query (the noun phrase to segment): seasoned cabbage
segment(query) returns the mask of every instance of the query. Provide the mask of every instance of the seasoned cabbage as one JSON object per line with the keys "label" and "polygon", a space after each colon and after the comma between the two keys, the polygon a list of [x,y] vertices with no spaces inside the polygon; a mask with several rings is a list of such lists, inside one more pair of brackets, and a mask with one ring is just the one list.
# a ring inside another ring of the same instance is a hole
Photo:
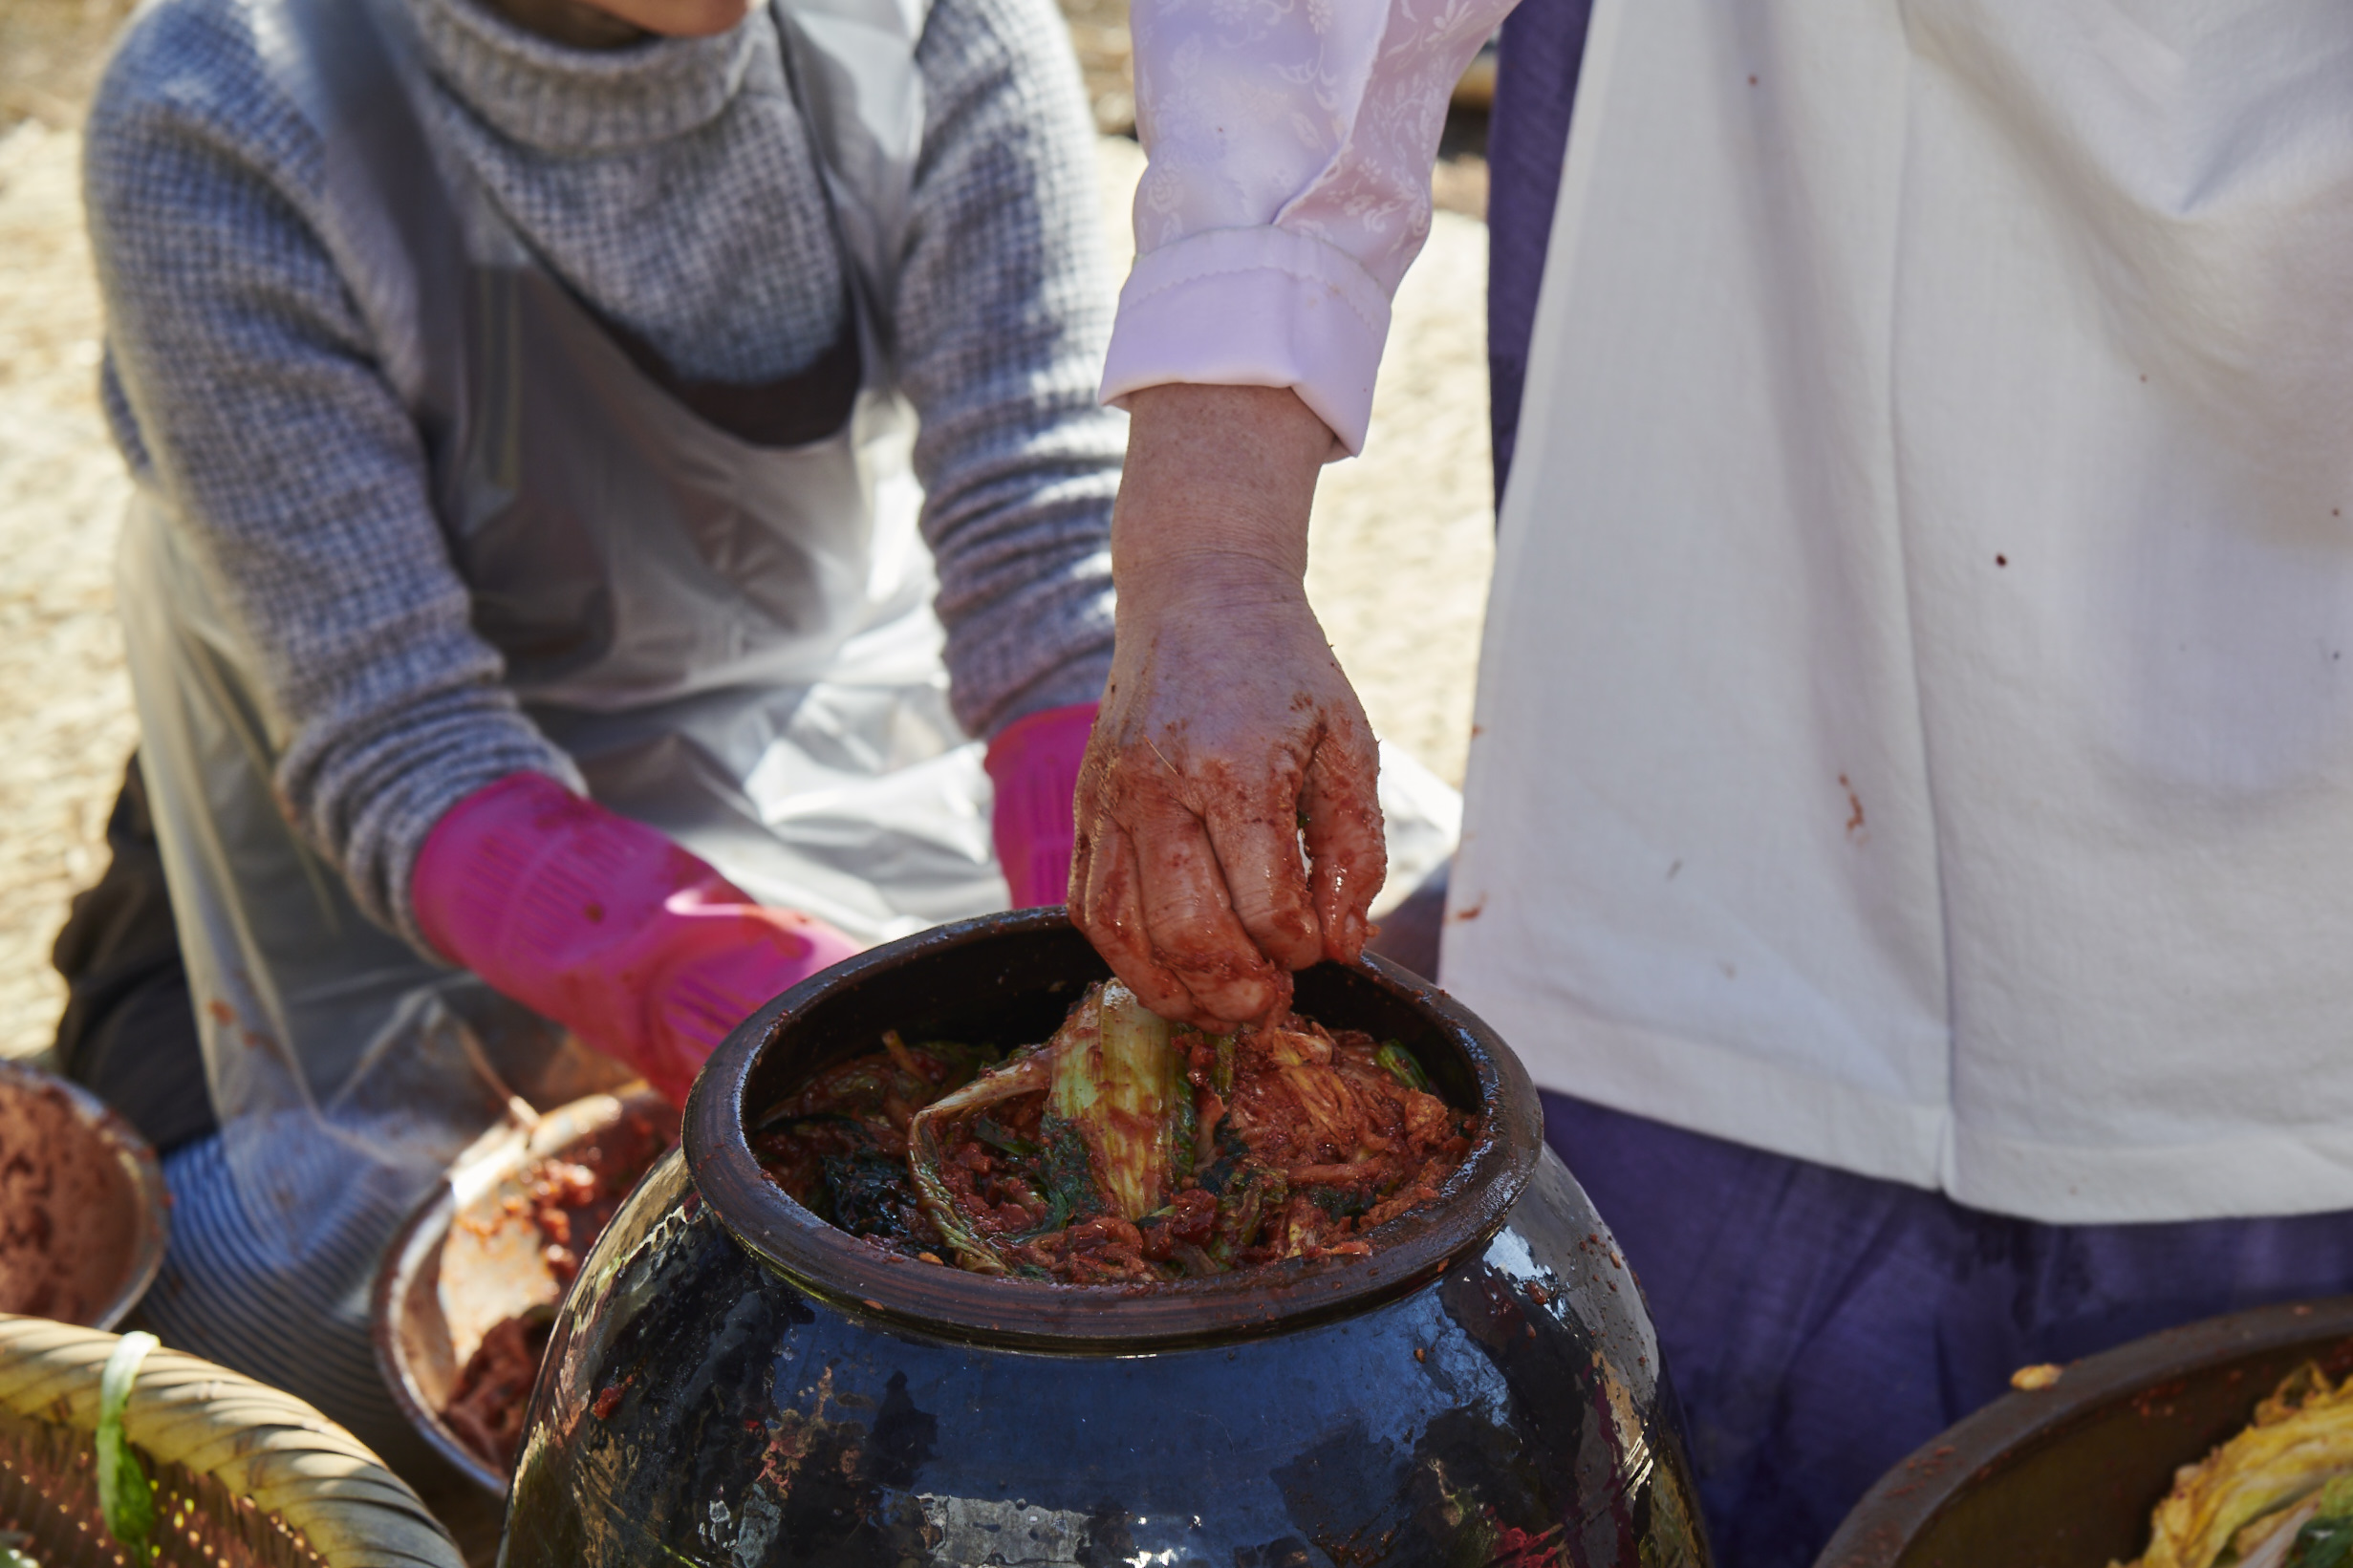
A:
{"label": "seasoned cabbage", "polygon": [[976,1272],[1079,1283],[1145,1282],[1211,1276],[1292,1257],[1363,1256],[1377,1226],[1436,1195],[1477,1138],[1479,1119],[1445,1105],[1404,1045],[1296,1019],[1220,1037],[1170,1025],[1115,980],[1092,987],[1049,1040],[993,1062],[961,1047],[899,1042],[819,1074],[753,1139],[769,1175],[801,1203],[839,1226],[899,1252]]}
{"label": "seasoned cabbage", "polygon": [[2149,1549],[2133,1568],[2353,1568],[2353,1377],[2333,1385],[2317,1365],[2307,1364],[2289,1376],[2257,1408],[2252,1424],[2195,1465],[2182,1468],[2171,1491],[2154,1511]]}

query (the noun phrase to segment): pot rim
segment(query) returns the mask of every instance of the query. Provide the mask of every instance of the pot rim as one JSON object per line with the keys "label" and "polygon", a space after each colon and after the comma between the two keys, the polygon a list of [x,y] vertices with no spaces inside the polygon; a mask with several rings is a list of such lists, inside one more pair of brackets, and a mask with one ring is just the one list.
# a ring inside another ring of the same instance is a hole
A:
{"label": "pot rim", "polygon": [[812,977],[753,1014],[720,1046],[694,1085],[682,1123],[684,1148],[694,1186],[739,1245],[797,1287],[848,1313],[892,1321],[939,1335],[1024,1349],[1098,1352],[1153,1348],[1281,1332],[1371,1307],[1416,1286],[1492,1236],[1531,1178],[1543,1148],[1542,1106],[1522,1064],[1484,1022],[1436,986],[1376,956],[1349,968],[1421,1013],[1466,1059],[1483,1107],[1483,1132],[1433,1204],[1379,1227],[1370,1257],[1286,1261],[1220,1279],[1148,1285],[1073,1285],[992,1278],[888,1253],[819,1218],[770,1183],[750,1149],[745,1096],[755,1066],[795,1020],[818,1002],[930,953],[1069,928],[1063,906],[975,916],[869,950]]}

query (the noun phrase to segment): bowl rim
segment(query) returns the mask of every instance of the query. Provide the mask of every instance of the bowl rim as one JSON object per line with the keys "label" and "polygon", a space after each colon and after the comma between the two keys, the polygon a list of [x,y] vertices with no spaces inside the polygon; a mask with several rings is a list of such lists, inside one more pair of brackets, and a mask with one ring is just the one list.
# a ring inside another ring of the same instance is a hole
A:
{"label": "bowl rim", "polygon": [[[406,1296],[428,1265],[439,1274],[441,1251],[453,1229],[462,1203],[523,1172],[534,1162],[617,1123],[632,1107],[659,1098],[640,1082],[584,1096],[543,1112],[528,1126],[510,1120],[494,1125],[416,1204],[381,1252],[371,1288],[369,1322],[374,1360],[397,1409],[438,1455],[492,1498],[505,1499],[511,1480],[456,1435],[426,1399],[400,1331]],[[467,1192],[458,1191],[461,1171]]]}
{"label": "bowl rim", "polygon": [[2066,1364],[2056,1382],[2040,1389],[2013,1389],[1928,1441],[1881,1477],[1847,1514],[1817,1558],[1815,1568],[1892,1568],[1931,1523],[1986,1472],[2062,1435],[2073,1423],[2147,1387],[2270,1351],[2353,1338],[2353,1295],[2284,1302],[2202,1320],[2150,1334]]}
{"label": "bowl rim", "polygon": [[1432,982],[1374,956],[1349,967],[1418,1011],[1463,1053],[1486,1110],[1483,1131],[1435,1204],[1382,1226],[1380,1247],[1370,1257],[1281,1263],[1220,1280],[1153,1285],[1079,1286],[992,1278],[887,1253],[817,1217],[769,1183],[749,1148],[745,1097],[755,1064],[797,1019],[824,999],[933,953],[1071,928],[1063,906],[974,916],[872,949],[810,977],[759,1010],[723,1042],[695,1084],[682,1122],[683,1144],[694,1187],[736,1241],[764,1265],[839,1310],[960,1339],[1022,1349],[1098,1352],[1153,1349],[1282,1332],[1367,1309],[1420,1284],[1493,1236],[1533,1175],[1543,1145],[1541,1103],[1522,1064],[1491,1027]]}
{"label": "bowl rim", "polygon": [[458,1197],[448,1179],[439,1180],[395,1233],[383,1252],[371,1290],[370,1337],[379,1376],[395,1405],[409,1425],[440,1457],[473,1485],[501,1499],[507,1492],[507,1480],[456,1436],[422,1396],[398,1328],[400,1300],[430,1257],[438,1268],[438,1252],[454,1222]]}
{"label": "bowl rim", "polygon": [[60,1090],[77,1120],[109,1148],[130,1184],[140,1210],[139,1228],[131,1253],[131,1265],[115,1295],[100,1308],[94,1321],[77,1326],[111,1332],[141,1300],[161,1271],[168,1244],[170,1198],[161,1173],[160,1161],[151,1144],[121,1114],[81,1085],[26,1062],[0,1060],[0,1084],[12,1082],[31,1089]]}

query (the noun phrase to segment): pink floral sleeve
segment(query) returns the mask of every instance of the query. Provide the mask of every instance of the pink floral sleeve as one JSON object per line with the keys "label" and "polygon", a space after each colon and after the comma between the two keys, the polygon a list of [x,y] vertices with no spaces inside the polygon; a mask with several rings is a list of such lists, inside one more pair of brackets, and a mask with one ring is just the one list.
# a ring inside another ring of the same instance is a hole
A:
{"label": "pink floral sleeve", "polygon": [[1112,403],[1144,387],[1174,382],[1292,387],[1352,453],[1362,448],[1393,290],[1429,233],[1430,174],[1452,85],[1515,0],[1133,0],[1139,135],[1150,160],[1134,203],[1137,261],[1123,290],[1102,393]]}

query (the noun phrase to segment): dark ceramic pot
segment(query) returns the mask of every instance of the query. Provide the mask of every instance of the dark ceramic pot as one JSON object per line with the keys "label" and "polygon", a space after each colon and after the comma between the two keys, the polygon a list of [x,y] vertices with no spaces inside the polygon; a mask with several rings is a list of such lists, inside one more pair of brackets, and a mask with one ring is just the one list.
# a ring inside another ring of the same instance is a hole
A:
{"label": "dark ceramic pot", "polygon": [[2256,1405],[2298,1366],[2312,1361],[2336,1380],[2353,1372],[2353,1297],[2249,1310],[2165,1331],[2072,1364],[2047,1387],[2011,1392],[1941,1434],[1882,1478],[1852,1512],[1817,1560],[1816,1568],[2100,1568],[2138,1558],[2148,1546],[2151,1512],[2170,1491],[2177,1468],[2194,1463],[2250,1424]]}
{"label": "dark ceramic pot", "polygon": [[874,1048],[882,1031],[1011,1043],[1047,1038],[1084,986],[1108,972],[1058,911],[1032,911],[944,927],[860,956],[778,999],[731,1036],[700,1080],[686,1116],[684,1149],[649,1175],[597,1244],[565,1304],[534,1398],[503,1546],[505,1564],[1127,1564],[1340,1568],[1372,1564],[1700,1565],[1708,1561],[1675,1414],[1641,1296],[1582,1190],[1543,1143],[1539,1101],[1516,1059],[1474,1016],[1402,970],[1326,965],[1299,976],[1298,1006],[1307,1017],[1410,1043],[1450,1101],[1486,1109],[1486,1132],[1439,1203],[1392,1223],[1367,1259],[1281,1265],[1241,1278],[1140,1290],[999,1280],[891,1257],[820,1221],[764,1179],[745,1132],[814,1066]]}

